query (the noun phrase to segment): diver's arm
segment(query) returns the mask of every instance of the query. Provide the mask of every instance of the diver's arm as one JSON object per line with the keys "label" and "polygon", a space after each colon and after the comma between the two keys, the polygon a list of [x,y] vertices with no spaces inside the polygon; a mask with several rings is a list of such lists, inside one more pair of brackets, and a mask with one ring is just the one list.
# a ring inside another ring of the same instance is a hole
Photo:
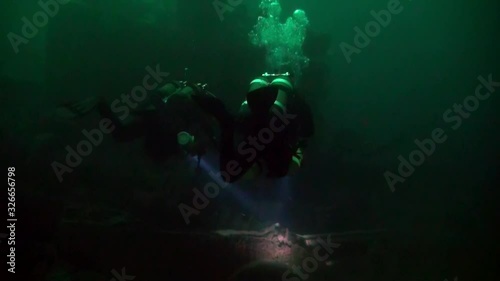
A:
{"label": "diver's arm", "polygon": [[223,102],[219,99],[213,95],[208,93],[200,93],[202,94],[197,94],[190,96],[200,107],[203,110],[213,117],[222,125],[226,125],[234,121],[234,117],[226,108]]}
{"label": "diver's arm", "polygon": [[294,110],[299,116],[298,121],[297,142],[295,145],[292,160],[289,167],[288,174],[293,175],[299,170],[303,163],[304,152],[307,147],[309,138],[313,136],[315,130],[313,117],[311,108],[302,97],[296,95],[295,100],[295,106]]}

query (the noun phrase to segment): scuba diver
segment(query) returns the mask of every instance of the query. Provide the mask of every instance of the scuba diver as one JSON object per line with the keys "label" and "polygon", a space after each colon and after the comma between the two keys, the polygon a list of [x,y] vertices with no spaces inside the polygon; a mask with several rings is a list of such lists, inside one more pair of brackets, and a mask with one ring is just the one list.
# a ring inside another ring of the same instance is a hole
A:
{"label": "scuba diver", "polygon": [[[116,108],[103,99],[96,103],[102,117],[110,119],[115,127],[111,134],[117,142],[127,142],[145,136],[145,150],[155,162],[163,162],[172,156],[183,152],[188,155],[202,157],[210,148],[218,146],[221,176],[225,182],[253,179],[263,175],[269,178],[279,178],[294,174],[302,165],[304,149],[307,145],[307,141],[314,133],[314,126],[311,111],[304,99],[295,89],[292,75],[287,72],[283,74],[273,74],[265,73],[251,81],[249,90],[236,115],[230,113],[222,101],[207,90],[206,84],[177,81],[169,82],[156,91],[149,94],[149,102],[145,102],[141,108],[136,108],[126,116],[118,116]],[[72,111],[85,113],[93,108],[88,100],[78,103],[66,104]],[[219,139],[216,138],[217,126],[220,132]]]}
{"label": "scuba diver", "polygon": [[140,103],[137,108],[130,110],[130,114],[117,114],[121,109],[103,99],[89,98],[83,101],[66,104],[65,107],[80,117],[96,107],[102,117],[110,119],[114,127],[112,135],[116,142],[127,142],[144,137],[146,153],[156,162],[162,163],[173,155],[184,154],[201,157],[209,149],[216,146],[215,133],[217,122],[203,111],[193,100],[192,96],[214,96],[207,89],[207,84],[191,83],[184,81],[170,81],[154,92],[149,93],[147,100]]}
{"label": "scuba diver", "polygon": [[228,112],[223,103],[214,96],[202,95],[193,96],[194,100],[206,111],[218,120],[221,132],[219,147],[220,153],[220,170],[222,179],[227,182],[234,182],[241,179],[243,180],[252,179],[264,174],[267,178],[279,178],[293,174],[302,166],[303,152],[307,144],[307,140],[314,134],[314,126],[311,111],[303,97],[297,93],[293,85],[293,78],[288,72],[283,74],[272,74],[266,73],[251,81],[245,100],[241,105],[238,114],[234,116]]}

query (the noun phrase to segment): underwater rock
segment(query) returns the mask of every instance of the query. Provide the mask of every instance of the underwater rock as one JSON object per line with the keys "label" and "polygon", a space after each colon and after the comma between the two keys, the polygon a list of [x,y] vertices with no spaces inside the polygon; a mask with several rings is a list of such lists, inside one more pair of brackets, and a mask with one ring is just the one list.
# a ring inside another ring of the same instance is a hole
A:
{"label": "underwater rock", "polygon": [[[314,255],[314,249],[322,244],[328,247],[335,244],[337,237],[342,243],[342,248],[350,243],[363,243],[378,238],[381,232],[367,231],[340,233],[327,233],[315,235],[302,235],[294,233],[278,224],[274,224],[260,230],[252,230],[224,229],[210,232],[206,231],[157,230],[147,229],[142,225],[129,224],[111,227],[78,223],[65,224],[61,226],[59,246],[61,250],[60,257],[76,266],[82,262],[81,257],[92,257],[92,264],[78,265],[83,270],[100,272],[121,266],[127,266],[127,273],[138,276],[145,280],[152,280],[160,275],[165,280],[197,280],[228,280],[229,277],[238,278],[257,270],[263,273],[261,281],[280,272],[282,274],[293,265],[301,265],[306,258]],[[333,250],[326,260],[318,261],[317,276],[324,276],[332,267],[340,256],[336,254],[337,249]]]}

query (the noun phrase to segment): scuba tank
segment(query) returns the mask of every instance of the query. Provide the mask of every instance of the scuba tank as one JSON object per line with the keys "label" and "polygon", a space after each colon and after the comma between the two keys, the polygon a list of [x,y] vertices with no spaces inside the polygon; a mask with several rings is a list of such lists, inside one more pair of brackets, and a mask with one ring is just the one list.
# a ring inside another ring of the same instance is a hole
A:
{"label": "scuba tank", "polygon": [[251,81],[249,87],[246,99],[241,106],[246,105],[253,111],[257,113],[268,112],[273,105],[277,106],[282,112],[286,112],[286,107],[289,100],[293,95],[294,87],[291,80],[290,74],[287,72],[283,74],[270,74],[266,72],[259,77]]}

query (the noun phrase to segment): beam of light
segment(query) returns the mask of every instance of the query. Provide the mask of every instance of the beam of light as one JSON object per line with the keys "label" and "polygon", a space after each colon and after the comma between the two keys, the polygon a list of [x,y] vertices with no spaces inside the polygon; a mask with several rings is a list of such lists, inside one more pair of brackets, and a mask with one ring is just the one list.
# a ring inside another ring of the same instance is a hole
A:
{"label": "beam of light", "polygon": [[[221,187],[229,191],[229,192],[238,202],[245,210],[253,212],[255,210],[256,206],[253,200],[246,193],[242,191],[239,185],[234,183],[225,183],[222,179],[218,174],[219,169],[215,169],[214,166],[217,168],[218,164],[211,164],[210,155],[206,155],[199,160],[199,165],[200,169],[210,176],[211,179]],[[190,157],[190,161],[197,166],[198,164],[198,156],[193,156],[195,157]]]}
{"label": "beam of light", "polygon": [[[290,219],[287,213],[288,205],[292,199],[291,189],[293,185],[292,182],[292,178],[288,176],[279,179],[259,180],[254,180],[242,182],[238,184],[233,183],[229,184],[223,181],[218,172],[220,171],[214,167],[218,167],[217,155],[207,154],[202,157],[199,162],[199,167],[205,176],[204,179],[208,179],[228,191],[231,196],[236,200],[237,204],[241,207],[243,212],[253,214],[261,214],[257,216],[265,220],[278,220],[285,223],[289,223]],[[252,193],[253,188],[256,185],[263,185],[269,185],[269,187],[274,189],[273,193],[278,197],[277,200],[280,206],[278,209],[268,210],[264,212],[259,208],[263,207],[255,202],[256,198],[253,198]],[[189,158],[195,167],[198,166],[198,157],[196,156]],[[263,213],[267,213],[267,215],[262,216]]]}
{"label": "beam of light", "polygon": [[291,200],[291,180],[290,176],[285,176],[284,178],[278,179],[276,184],[279,191],[278,192],[279,196],[285,200]]}
{"label": "beam of light", "polygon": [[277,180],[276,186],[278,190],[277,193],[279,197],[282,204],[281,205],[277,215],[280,222],[287,224],[289,219],[286,210],[288,205],[292,199],[291,198],[291,180],[289,176]]}
{"label": "beam of light", "polygon": [[[259,205],[255,203],[255,199],[251,192],[252,188],[250,186],[258,184],[258,180],[240,183],[242,184],[228,183],[224,182],[218,172],[220,170],[213,167],[218,167],[218,163],[217,156],[212,154],[205,154],[199,161],[199,167],[204,174],[209,176],[213,181],[228,192],[236,201],[246,214],[257,214],[261,213],[260,218],[262,215]],[[260,219],[267,219],[278,220],[286,224],[288,224],[291,218],[287,216],[287,207],[290,203],[292,199],[292,193],[291,191],[293,183],[291,176],[287,176],[279,179],[272,179],[267,183],[274,189],[273,193],[278,197],[278,201],[281,206],[270,214],[265,215]],[[191,162],[195,167],[198,166],[198,157],[189,157]],[[245,185],[249,185],[249,190],[251,191],[246,192],[242,189]]]}

